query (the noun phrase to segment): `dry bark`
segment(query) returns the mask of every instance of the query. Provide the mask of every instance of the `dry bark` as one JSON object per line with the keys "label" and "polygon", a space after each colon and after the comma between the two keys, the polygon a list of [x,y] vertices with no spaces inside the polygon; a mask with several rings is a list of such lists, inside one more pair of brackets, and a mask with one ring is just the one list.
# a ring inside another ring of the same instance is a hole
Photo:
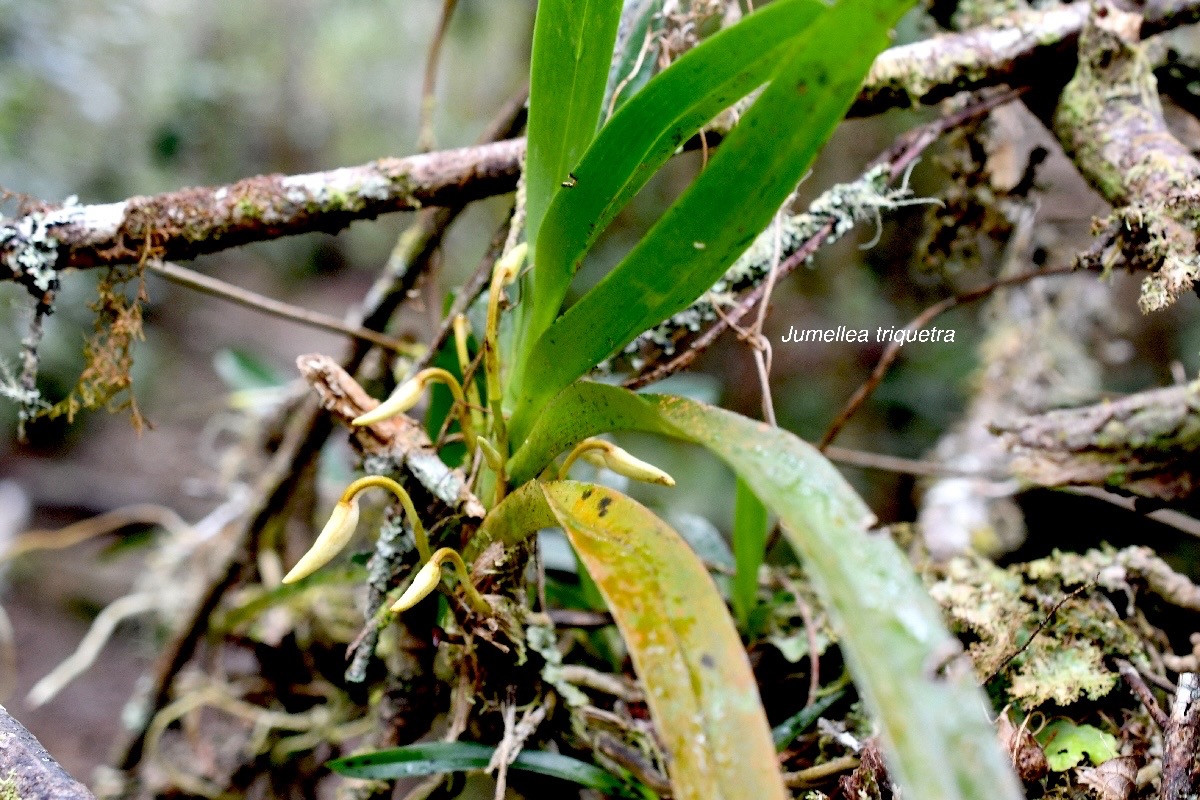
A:
{"label": "dry bark", "polygon": [[1014,454],[1012,465],[1016,476],[1027,482],[1038,486],[1106,485],[1148,498],[1169,501],[1194,500],[1200,479],[1196,472],[1197,452],[1200,448],[1200,381],[1186,385],[1153,390],[1080,408],[1062,409],[995,422],[992,427]]}

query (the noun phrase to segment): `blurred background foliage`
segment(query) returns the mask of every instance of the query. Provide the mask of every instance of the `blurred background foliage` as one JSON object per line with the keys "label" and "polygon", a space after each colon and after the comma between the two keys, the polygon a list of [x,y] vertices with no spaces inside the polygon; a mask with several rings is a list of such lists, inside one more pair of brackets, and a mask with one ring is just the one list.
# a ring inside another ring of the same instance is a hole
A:
{"label": "blurred background foliage", "polygon": [[[53,203],[74,195],[83,203],[105,202],[187,186],[226,183],[254,174],[328,169],[417,151],[423,65],[442,8],[441,0],[0,0],[0,188]],[[136,437],[125,416],[96,413],[34,425],[27,445],[14,441],[15,409],[0,405],[0,538],[34,527],[55,526],[135,502],[162,504],[192,519],[212,508],[227,489],[228,443],[253,422],[255,409],[230,403],[232,391],[251,387],[263,374],[293,380],[295,356],[309,351],[342,352],[339,339],[149,278],[146,338],[135,350],[135,393],[153,429]],[[879,245],[861,250],[876,232],[866,225],[778,287],[767,333],[774,345],[773,389],[781,425],[809,439],[818,438],[882,353],[881,344],[778,344],[789,328],[898,327],[947,293],[983,284],[994,273],[1000,247],[986,238],[977,242],[978,259],[924,269],[930,209],[912,206],[887,215]],[[94,611],[126,590],[138,556],[93,545],[13,563],[1,589],[17,633],[18,677],[10,702],[18,715],[77,776],[104,760],[135,677],[154,655],[152,637],[126,635],[88,676],[43,710],[22,708],[23,691],[74,648]],[[982,303],[944,315],[934,324],[957,331],[954,344],[912,344],[838,444],[907,457],[921,457],[960,414],[971,391]],[[229,251],[191,265],[235,284],[339,317],[360,300],[410,217],[392,215],[333,236],[317,234]],[[443,48],[434,119],[437,148],[469,145],[526,79],[533,0],[461,0]],[[1172,382],[1174,363],[1191,377],[1200,369],[1200,325],[1194,301],[1144,319],[1136,313],[1136,279],[1114,276],[1110,297],[1127,318],[1122,339],[1111,343],[1106,389],[1117,392]],[[656,440],[630,438],[627,445],[682,479],[677,489],[629,488],[683,527],[731,528],[733,478],[714,462]],[[503,198],[475,204],[452,228],[435,273],[396,330],[423,339],[436,321],[444,295],[473,270],[509,203]],[[68,273],[43,349],[42,390],[54,402],[70,391],[80,370],[97,275]],[[878,152],[921,117],[913,111],[845,124],[800,189],[801,205],[836,182],[853,180]],[[1047,190],[1038,224],[1054,226],[1060,246],[1042,255],[1048,263],[1063,263],[1086,244],[1091,217],[1104,209],[1056,151],[1038,178]],[[729,336],[691,372],[665,385],[758,417],[758,387],[748,346]],[[646,188],[600,244],[591,270],[614,264],[700,167],[699,155],[679,158]],[[846,472],[884,521],[913,519],[915,481],[907,476],[850,469]],[[0,358],[14,364],[31,304],[19,287],[0,284]],[[948,186],[944,144],[917,167],[912,183],[919,196],[940,196]],[[327,471],[344,475],[352,468],[340,436]],[[1083,526],[1091,513],[1115,520],[1108,506],[1075,499]]]}

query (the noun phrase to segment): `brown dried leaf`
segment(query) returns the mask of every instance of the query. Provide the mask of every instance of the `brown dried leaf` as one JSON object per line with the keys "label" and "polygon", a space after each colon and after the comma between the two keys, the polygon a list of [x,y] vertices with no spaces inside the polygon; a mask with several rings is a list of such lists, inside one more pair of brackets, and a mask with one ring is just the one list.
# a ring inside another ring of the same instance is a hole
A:
{"label": "brown dried leaf", "polygon": [[1138,759],[1134,756],[1121,756],[1109,760],[1097,767],[1089,768],[1080,768],[1076,770],[1076,778],[1079,784],[1086,787],[1101,800],[1128,800],[1132,795],[1136,786],[1136,777],[1138,769]]}

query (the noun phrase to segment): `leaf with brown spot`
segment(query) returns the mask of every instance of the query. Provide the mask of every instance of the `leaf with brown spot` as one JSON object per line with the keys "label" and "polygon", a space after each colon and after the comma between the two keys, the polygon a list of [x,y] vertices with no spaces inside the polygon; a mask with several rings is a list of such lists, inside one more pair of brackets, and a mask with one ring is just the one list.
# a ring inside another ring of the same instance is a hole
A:
{"label": "leaf with brown spot", "polygon": [[629,651],[643,685],[654,722],[670,756],[669,771],[676,800],[782,800],[788,797],[775,755],[771,733],[745,651],[723,599],[700,559],[674,530],[639,503],[609,488],[571,481],[545,483],[530,482],[505,499],[485,521],[472,547],[488,541],[516,542],[552,518],[561,526],[606,600]]}
{"label": "leaf with brown spot", "polygon": [[858,689],[880,725],[891,778],[907,797],[970,800],[1012,800],[1024,796],[986,714],[987,700],[972,677],[935,668],[959,651],[960,645],[946,630],[939,611],[892,539],[871,531],[871,511],[832,465],[816,449],[786,431],[775,429],[730,412],[678,397],[643,395],[596,383],[578,382],[559,394],[542,412],[525,442],[509,462],[514,483],[531,476],[583,438],[624,429],[656,433],[702,445],[720,457],[781,520],[786,537],[805,564],[839,633],[841,649]]}

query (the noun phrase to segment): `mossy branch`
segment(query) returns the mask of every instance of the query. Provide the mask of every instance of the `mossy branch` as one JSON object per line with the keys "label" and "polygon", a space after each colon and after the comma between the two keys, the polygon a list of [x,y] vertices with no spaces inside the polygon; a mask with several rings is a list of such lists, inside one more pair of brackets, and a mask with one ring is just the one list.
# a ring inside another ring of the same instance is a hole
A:
{"label": "mossy branch", "polygon": [[[1005,84],[1012,87],[1043,87],[1053,85],[1054,75],[1063,69],[1070,70],[1076,45],[1087,20],[1088,4],[1079,3],[1040,10],[1025,10],[997,18],[989,24],[957,33],[943,34],[884,51],[876,60],[850,113],[853,117],[873,114],[892,108],[934,104],[961,91]],[[1162,0],[1147,4],[1144,16],[1138,16],[1140,36],[1156,34],[1200,19],[1200,3],[1195,0]]]}
{"label": "mossy branch", "polygon": [[301,175],[270,175],[247,178],[232,185],[184,189],[149,197],[135,197],[117,203],[35,208],[18,219],[0,220],[0,279],[18,280],[32,286],[63,267],[85,268],[137,262],[146,251],[166,260],[181,260],[254,242],[314,231],[337,232],[356,220],[371,219],[388,212],[419,209],[424,206],[457,205],[514,190],[525,150],[524,139],[510,140],[404,158],[385,158],[363,165]]}
{"label": "mossy branch", "polygon": [[1055,133],[1084,176],[1114,208],[1103,237],[1081,260],[1085,266],[1106,270],[1119,263],[1152,272],[1144,281],[1140,303],[1144,312],[1164,308],[1190,288],[1200,274],[1200,258],[1196,254],[1200,221],[1195,186],[1200,177],[1200,161],[1167,130],[1152,69],[1139,38],[1143,18],[1102,3],[1094,8],[1080,40],[1080,57],[1077,72],[1061,95],[1054,123]]}
{"label": "mossy branch", "polygon": [[1019,417],[993,425],[993,429],[1014,453],[1013,468],[1019,478],[1039,486],[1107,485],[1145,497],[1166,501],[1194,500],[1200,480],[1196,465],[1200,442],[1200,381],[1186,385],[1148,391],[1085,407],[1055,410],[1042,414]]}

